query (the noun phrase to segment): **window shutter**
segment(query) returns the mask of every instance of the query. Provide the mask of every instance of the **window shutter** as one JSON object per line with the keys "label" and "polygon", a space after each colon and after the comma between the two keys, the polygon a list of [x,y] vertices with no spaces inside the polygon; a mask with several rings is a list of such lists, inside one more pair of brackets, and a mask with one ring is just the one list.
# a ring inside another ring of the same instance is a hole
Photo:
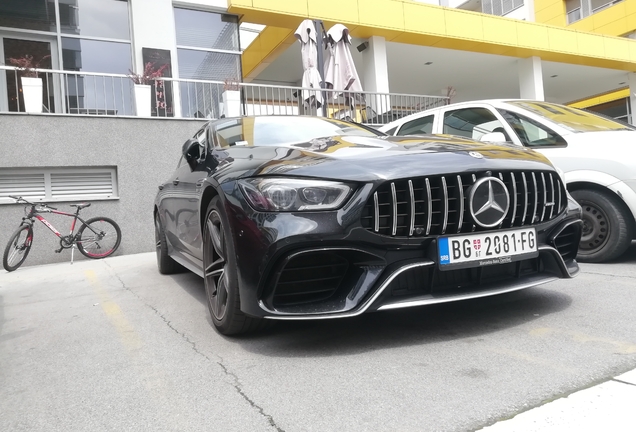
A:
{"label": "window shutter", "polygon": [[45,177],[44,173],[0,173],[0,198],[6,198],[10,195],[19,196],[26,198],[36,198],[43,199],[45,196]]}
{"label": "window shutter", "polygon": [[107,198],[113,196],[113,180],[111,170],[105,170],[103,171],[81,172],[51,172],[51,198],[59,198],[72,197],[77,198],[82,196],[101,197]]}
{"label": "window shutter", "polygon": [[513,7],[513,0],[503,0],[503,6],[502,10],[503,14],[504,15],[512,11]]}

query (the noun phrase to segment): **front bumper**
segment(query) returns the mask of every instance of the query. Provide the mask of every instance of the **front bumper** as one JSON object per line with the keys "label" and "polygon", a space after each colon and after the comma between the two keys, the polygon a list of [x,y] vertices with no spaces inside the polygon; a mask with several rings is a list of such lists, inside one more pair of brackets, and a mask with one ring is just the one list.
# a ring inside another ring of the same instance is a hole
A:
{"label": "front bumper", "polygon": [[241,309],[248,315],[277,319],[319,319],[349,317],[367,312],[455,301],[499,294],[527,288],[562,278],[569,278],[578,274],[579,268],[575,258],[581,233],[580,208],[573,200],[569,200],[567,210],[560,216],[547,223],[535,225],[539,252],[539,257],[508,263],[489,266],[440,271],[437,262],[437,237],[409,238],[392,238],[370,232],[360,226],[361,208],[368,194],[362,189],[359,200],[355,198],[340,211],[315,213],[259,213],[250,208],[238,195],[228,196],[226,208],[230,217],[237,256]]}

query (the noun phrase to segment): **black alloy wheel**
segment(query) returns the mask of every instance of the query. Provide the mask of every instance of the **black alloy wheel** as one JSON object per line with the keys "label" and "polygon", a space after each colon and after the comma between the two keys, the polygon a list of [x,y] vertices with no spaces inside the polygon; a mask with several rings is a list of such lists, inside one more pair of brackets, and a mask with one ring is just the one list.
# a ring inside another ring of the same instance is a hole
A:
{"label": "black alloy wheel", "polygon": [[228,304],[228,286],[226,268],[227,263],[224,230],[220,215],[216,209],[212,209],[208,214],[206,221],[206,240],[204,248],[205,278],[205,285],[211,314],[215,320],[220,322],[224,319],[227,312]]}
{"label": "black alloy wheel", "polygon": [[264,328],[268,324],[267,320],[245,315],[240,308],[240,302],[235,252],[230,232],[228,220],[221,199],[217,196],[211,200],[207,210],[203,230],[203,252],[204,284],[210,312],[213,324],[219,333],[226,335],[233,335],[250,332]]}
{"label": "black alloy wheel", "polygon": [[604,262],[618,258],[630,245],[633,235],[633,228],[628,213],[620,201],[615,197],[609,194],[594,190],[575,190],[570,194],[582,206],[582,218],[583,222],[582,235],[578,251],[577,260],[584,262]]}

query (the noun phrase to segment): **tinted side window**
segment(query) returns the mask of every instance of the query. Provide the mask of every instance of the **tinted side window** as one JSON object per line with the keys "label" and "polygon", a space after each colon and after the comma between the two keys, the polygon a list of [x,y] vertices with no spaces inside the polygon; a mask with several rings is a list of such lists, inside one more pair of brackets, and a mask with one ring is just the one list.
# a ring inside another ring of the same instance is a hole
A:
{"label": "tinted side window", "polygon": [[499,112],[515,131],[521,141],[525,146],[532,147],[561,146],[566,146],[567,142],[558,134],[547,127],[535,121],[520,114],[500,109]]}
{"label": "tinted side window", "polygon": [[217,126],[215,131],[216,141],[217,146],[222,148],[226,148],[235,144],[240,141],[245,141],[242,124],[241,120],[231,120],[226,123],[222,123]]}
{"label": "tinted side window", "polygon": [[485,134],[493,132],[503,132],[507,140],[510,140],[501,123],[497,118],[493,112],[486,108],[465,108],[446,112],[444,116],[443,133],[462,136],[468,138],[478,140]]}
{"label": "tinted side window", "polygon": [[433,126],[434,119],[434,115],[431,115],[420,118],[404,123],[396,135],[400,136],[418,134],[431,134]]}

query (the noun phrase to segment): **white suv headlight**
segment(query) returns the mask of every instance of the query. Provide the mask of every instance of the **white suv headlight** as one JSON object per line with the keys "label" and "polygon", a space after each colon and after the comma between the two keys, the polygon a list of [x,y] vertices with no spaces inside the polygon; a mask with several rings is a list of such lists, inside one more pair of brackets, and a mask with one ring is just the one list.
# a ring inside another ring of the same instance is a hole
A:
{"label": "white suv headlight", "polygon": [[268,212],[332,210],[340,207],[353,190],[351,186],[344,183],[332,181],[279,178],[253,178],[238,181],[239,185],[248,202],[255,210]]}

